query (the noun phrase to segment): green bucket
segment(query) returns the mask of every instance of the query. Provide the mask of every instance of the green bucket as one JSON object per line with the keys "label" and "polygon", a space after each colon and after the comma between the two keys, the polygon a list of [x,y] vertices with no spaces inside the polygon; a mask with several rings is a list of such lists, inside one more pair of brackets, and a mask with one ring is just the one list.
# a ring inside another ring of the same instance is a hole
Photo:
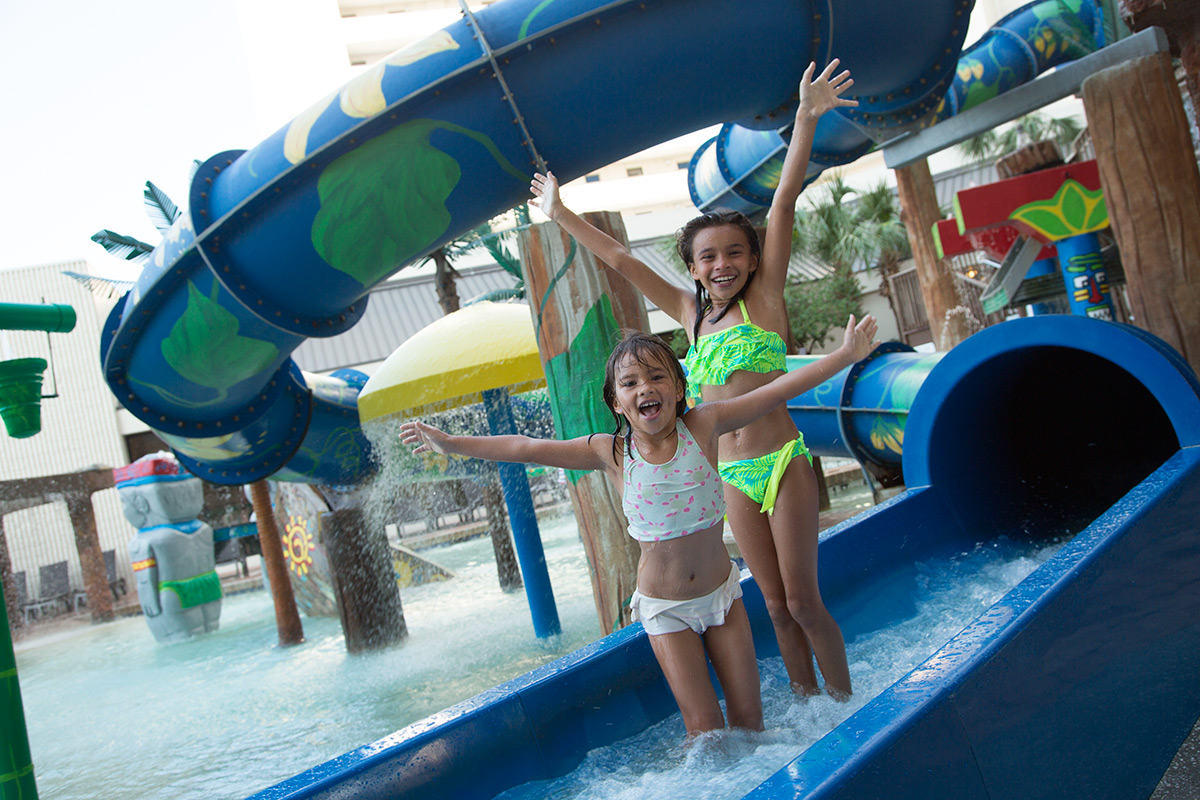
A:
{"label": "green bucket", "polygon": [[41,427],[40,408],[42,375],[47,366],[46,360],[39,358],[22,358],[0,362],[0,415],[11,438],[26,438],[37,434]]}

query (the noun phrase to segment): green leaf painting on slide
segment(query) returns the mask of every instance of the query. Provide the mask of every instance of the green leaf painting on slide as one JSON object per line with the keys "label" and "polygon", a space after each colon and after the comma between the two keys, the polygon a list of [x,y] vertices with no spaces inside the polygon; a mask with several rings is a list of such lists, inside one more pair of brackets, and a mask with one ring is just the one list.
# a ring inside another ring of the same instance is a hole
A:
{"label": "green leaf painting on slide", "polygon": [[[560,438],[569,439],[597,432],[614,430],[615,423],[603,400],[604,365],[621,334],[608,296],[603,296],[585,315],[581,329],[568,350],[551,359],[546,366],[547,385],[551,399],[553,422]],[[568,479],[574,484],[587,472],[567,470]]]}
{"label": "green leaf painting on slide", "polygon": [[272,343],[240,335],[238,318],[217,303],[218,284],[214,283],[211,298],[203,295],[190,280],[186,309],[161,344],[161,352],[167,363],[181,376],[193,384],[218,390],[218,396],[209,402],[218,402],[230,387],[264,371],[279,356],[278,348]]}
{"label": "green leaf painting on slide", "polygon": [[439,129],[469,137],[484,146],[502,168],[524,184],[529,176],[513,167],[488,136],[450,123],[427,119],[415,119],[382,134],[331,162],[323,171],[317,183],[321,207],[312,224],[311,237],[315,250],[328,264],[367,287],[374,284],[414,258],[446,232],[453,220],[445,202],[461,179],[461,167],[454,158],[431,145],[430,136]]}

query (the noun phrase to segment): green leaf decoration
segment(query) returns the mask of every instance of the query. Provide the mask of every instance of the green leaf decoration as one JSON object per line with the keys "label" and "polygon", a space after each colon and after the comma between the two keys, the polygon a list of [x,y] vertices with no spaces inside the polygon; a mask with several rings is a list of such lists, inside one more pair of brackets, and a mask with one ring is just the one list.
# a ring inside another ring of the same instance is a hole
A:
{"label": "green leaf decoration", "polygon": [[1072,231],[1054,208],[1030,208],[1026,207],[1018,213],[1013,213],[1012,218],[1023,222],[1041,234],[1054,241],[1070,236]]}
{"label": "green leaf decoration", "polygon": [[346,274],[368,288],[420,254],[448,230],[452,218],[444,203],[461,178],[461,167],[455,159],[430,144],[430,135],[439,128],[470,137],[484,146],[505,171],[524,184],[528,176],[514,167],[487,136],[453,124],[429,119],[415,119],[377,137],[328,164],[317,181],[321,207],[314,220],[311,231],[312,242],[318,254],[335,269]]}
{"label": "green leaf decoration", "polygon": [[415,120],[377,137],[329,164],[317,181],[321,207],[311,228],[314,248],[329,265],[369,287],[418,254],[447,230],[452,218],[444,203],[461,178],[461,169],[456,160],[430,145],[429,137],[441,124],[431,120]]}
{"label": "green leaf decoration", "polygon": [[1092,232],[1104,229],[1110,226],[1109,217],[1105,200],[1101,197],[1098,203],[1093,206],[1085,221],[1084,228],[1084,232]]}
{"label": "green leaf decoration", "polygon": [[[546,366],[547,387],[551,402],[553,422],[560,438],[567,439],[600,431],[612,431],[616,424],[603,400],[602,391],[605,365],[613,347],[620,337],[620,330],[615,319],[610,299],[604,295],[585,315],[581,329],[568,350],[551,359]],[[568,479],[574,484],[584,475],[585,471],[567,470]]]}
{"label": "green leaf decoration", "polygon": [[265,370],[278,356],[278,349],[272,343],[239,335],[238,319],[215,300],[220,285],[214,283],[212,299],[205,297],[189,280],[187,307],[161,345],[162,356],[177,373],[192,383],[218,390],[221,397],[228,388]]}
{"label": "green leaf decoration", "polygon": [[994,98],[999,94],[998,83],[987,84],[980,79],[971,83],[968,87],[967,93],[962,108],[964,110],[974,107]]}
{"label": "green leaf decoration", "polygon": [[1029,203],[1013,211],[1009,218],[1022,223],[1050,241],[1056,241],[1108,227],[1108,217],[1102,190],[1090,191],[1076,181],[1069,179],[1063,183],[1053,198]]}

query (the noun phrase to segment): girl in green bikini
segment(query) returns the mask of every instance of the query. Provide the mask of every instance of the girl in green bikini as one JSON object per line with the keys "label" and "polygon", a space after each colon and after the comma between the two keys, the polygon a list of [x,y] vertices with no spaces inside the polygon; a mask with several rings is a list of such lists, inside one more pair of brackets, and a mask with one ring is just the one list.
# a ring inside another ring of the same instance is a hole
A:
{"label": "girl in green bikini", "polygon": [[[741,213],[711,212],[691,220],[677,235],[678,250],[695,281],[695,295],[674,286],[629,253],[628,249],[562,206],[553,174],[535,175],[531,188],[542,211],[608,265],[635,284],[655,304],[682,325],[693,343],[687,355],[688,385],[705,402],[743,395],[775,379],[784,369],[786,314],[783,298],[796,202],[802,189],[818,117],[833,108],[856,106],[857,102],[840,96],[854,84],[847,70],[835,75],[836,58],[814,79],[815,64],[808,67],[800,83],[800,102],[762,245],[751,223]],[[842,633],[821,600],[817,579],[818,512],[817,481],[803,440],[782,402],[753,422],[719,437],[718,470],[723,480],[728,520],[742,556],[763,593],[790,681],[797,692],[808,696],[820,691],[813,663],[814,654],[830,696],[845,701],[852,691]],[[828,378],[849,364],[828,356],[817,363]]]}

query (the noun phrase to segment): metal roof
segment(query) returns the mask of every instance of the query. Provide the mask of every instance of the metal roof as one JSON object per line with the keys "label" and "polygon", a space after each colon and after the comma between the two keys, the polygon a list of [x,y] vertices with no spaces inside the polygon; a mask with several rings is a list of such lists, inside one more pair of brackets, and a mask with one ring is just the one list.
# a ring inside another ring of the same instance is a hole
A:
{"label": "metal roof", "polygon": [[[396,348],[411,336],[444,315],[437,301],[433,274],[421,274],[385,282],[372,289],[363,318],[351,329],[337,336],[307,339],[293,352],[293,358],[303,370],[320,373],[346,367],[356,367],[385,360]],[[460,299],[464,302],[488,291],[511,288],[515,285],[513,277],[497,265],[474,268],[458,268],[457,288]]]}

